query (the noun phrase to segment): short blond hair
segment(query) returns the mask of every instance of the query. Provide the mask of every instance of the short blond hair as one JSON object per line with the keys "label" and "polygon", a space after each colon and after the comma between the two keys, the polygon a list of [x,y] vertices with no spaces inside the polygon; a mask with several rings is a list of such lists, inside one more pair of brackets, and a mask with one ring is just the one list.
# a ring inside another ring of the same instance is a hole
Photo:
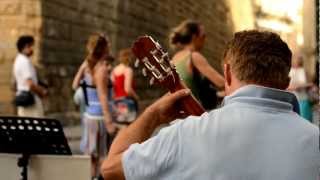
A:
{"label": "short blond hair", "polygon": [[125,65],[129,65],[130,63],[130,61],[133,55],[131,49],[129,48],[124,49],[120,50],[119,54],[118,55],[119,62],[125,64]]}

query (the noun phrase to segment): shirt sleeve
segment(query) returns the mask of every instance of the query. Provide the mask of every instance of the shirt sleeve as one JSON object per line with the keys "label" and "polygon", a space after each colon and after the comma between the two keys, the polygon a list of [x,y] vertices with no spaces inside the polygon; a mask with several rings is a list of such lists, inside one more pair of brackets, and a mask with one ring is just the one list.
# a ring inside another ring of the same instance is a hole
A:
{"label": "shirt sleeve", "polygon": [[134,144],[130,146],[128,150],[124,154],[122,160],[123,167],[125,176],[127,180],[147,180],[154,179],[152,180],[161,179],[179,179],[177,171],[178,166],[177,165],[179,157],[179,151],[180,143],[179,130],[180,122],[163,129],[155,136],[141,144]]}
{"label": "shirt sleeve", "polygon": [[26,80],[31,79],[32,79],[33,75],[32,70],[32,65],[29,63],[32,63],[27,61],[30,61],[26,59],[22,61],[21,60],[20,65],[18,69],[20,71],[19,73],[22,79]]}

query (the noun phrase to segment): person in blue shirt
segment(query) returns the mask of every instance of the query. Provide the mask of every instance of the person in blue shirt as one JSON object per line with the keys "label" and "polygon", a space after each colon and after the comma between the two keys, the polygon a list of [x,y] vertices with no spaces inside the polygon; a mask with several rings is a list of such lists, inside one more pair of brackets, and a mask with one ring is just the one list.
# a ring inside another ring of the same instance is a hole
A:
{"label": "person in blue shirt", "polygon": [[151,137],[156,127],[164,123],[169,123],[179,118],[184,118],[186,114],[182,112],[177,105],[177,101],[190,95],[190,90],[182,90],[166,95],[147,108],[136,121],[118,135],[113,143],[108,157],[103,163],[101,170],[105,179],[120,180],[120,179],[135,180],[244,180],[252,179],[257,180],[289,180],[316,179],[319,174],[320,164],[319,139],[319,129],[308,121],[304,121],[296,112],[297,98],[291,93],[284,90],[288,87],[290,79],[288,75],[290,70],[292,53],[285,42],[275,33],[263,31],[250,30],[236,33],[233,38],[228,44],[224,54],[223,65],[226,95],[222,107],[203,114],[199,117],[192,116],[179,120],[168,127],[163,129],[156,135]]}

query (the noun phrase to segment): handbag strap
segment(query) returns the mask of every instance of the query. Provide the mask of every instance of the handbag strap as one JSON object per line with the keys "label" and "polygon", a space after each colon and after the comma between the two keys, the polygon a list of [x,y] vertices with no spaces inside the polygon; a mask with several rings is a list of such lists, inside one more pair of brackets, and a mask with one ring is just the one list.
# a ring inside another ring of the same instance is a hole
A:
{"label": "handbag strap", "polygon": [[89,85],[87,84],[85,80],[84,80],[82,81],[81,81],[80,85],[82,89],[84,94],[85,103],[88,107],[89,104],[87,92],[87,88],[97,88],[95,86]]}
{"label": "handbag strap", "polygon": [[193,61],[194,60],[192,54],[193,56],[194,51],[192,50],[190,50],[190,61],[192,69],[192,71],[194,76],[200,78],[200,80],[202,76],[200,72],[195,65]]}
{"label": "handbag strap", "polygon": [[193,76],[193,77],[196,83],[199,85],[200,82],[202,78],[202,76],[198,69],[196,67],[193,62],[193,60],[192,56],[194,51],[192,50],[190,50],[190,60]]}

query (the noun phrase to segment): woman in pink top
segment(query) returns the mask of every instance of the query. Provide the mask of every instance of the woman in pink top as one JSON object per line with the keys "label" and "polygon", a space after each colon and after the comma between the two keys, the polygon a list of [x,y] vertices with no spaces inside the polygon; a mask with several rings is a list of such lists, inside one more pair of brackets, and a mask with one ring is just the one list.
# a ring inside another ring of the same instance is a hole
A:
{"label": "woman in pink top", "polygon": [[111,78],[113,85],[114,109],[115,115],[114,120],[118,125],[119,128],[129,125],[132,121],[136,119],[137,111],[137,101],[139,98],[134,89],[133,84],[133,71],[129,64],[132,53],[130,49],[124,49],[119,52],[119,56],[118,58],[120,63],[114,68],[111,74]]}

